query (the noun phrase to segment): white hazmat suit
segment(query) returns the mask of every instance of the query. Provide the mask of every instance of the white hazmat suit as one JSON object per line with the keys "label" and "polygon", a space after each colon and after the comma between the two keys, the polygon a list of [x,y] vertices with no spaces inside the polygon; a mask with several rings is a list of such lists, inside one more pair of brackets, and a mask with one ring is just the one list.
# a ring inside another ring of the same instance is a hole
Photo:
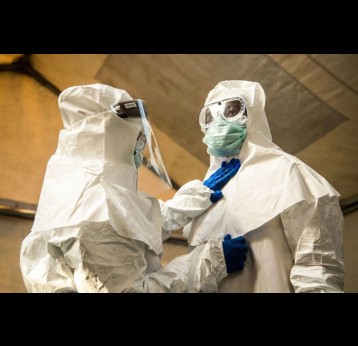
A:
{"label": "white hazmat suit", "polygon": [[235,236],[244,235],[250,248],[244,270],[227,277],[220,286],[220,292],[342,292],[344,277],[343,254],[343,218],[338,199],[340,195],[324,178],[297,158],[286,153],[273,143],[265,112],[265,93],[259,83],[245,81],[222,81],[210,92],[206,100],[205,105],[235,97],[242,97],[246,101],[247,113],[247,136],[238,155],[227,157],[210,156],[210,166],[206,178],[217,169],[223,160],[235,157],[240,159],[241,167],[239,171],[222,190],[225,197],[183,229],[190,244],[195,247],[205,243],[213,237],[224,236],[228,231]]}
{"label": "white hazmat suit", "polygon": [[57,150],[48,163],[35,220],[31,232],[24,240],[21,248],[20,263],[23,279],[29,292],[213,292],[217,291],[219,282],[227,275],[221,237],[213,239],[190,254],[177,258],[162,269],[159,256],[162,252],[162,224],[168,231],[183,226],[211,206],[210,197],[212,191],[199,180],[190,182],[183,186],[171,201],[161,204],[154,198],[137,192],[137,171],[134,161],[134,149],[139,132],[143,130],[141,118],[122,119],[110,110],[111,105],[132,99],[126,91],[99,84],[67,88],[59,97],[59,105],[64,125],[60,132]]}

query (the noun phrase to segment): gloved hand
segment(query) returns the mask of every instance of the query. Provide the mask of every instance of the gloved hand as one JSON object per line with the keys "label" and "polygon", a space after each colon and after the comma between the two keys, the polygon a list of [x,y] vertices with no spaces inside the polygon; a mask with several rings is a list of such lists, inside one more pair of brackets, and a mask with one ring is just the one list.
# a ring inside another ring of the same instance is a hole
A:
{"label": "gloved hand", "polygon": [[210,201],[213,203],[215,203],[223,197],[223,193],[219,190],[214,192],[213,192],[210,197]]}
{"label": "gloved hand", "polygon": [[241,236],[232,239],[230,234],[228,234],[224,237],[223,244],[223,248],[226,265],[228,273],[232,273],[243,270],[245,261],[247,257],[246,255],[248,250],[248,248],[246,244],[246,240]]}
{"label": "gloved hand", "polygon": [[[203,182],[203,184],[215,192],[210,196],[211,203],[215,203],[223,196],[220,190],[224,187],[227,182],[237,173],[240,167],[240,159],[233,159],[228,163],[223,161],[220,168],[211,175],[208,179]],[[215,193],[220,191],[220,193]]]}

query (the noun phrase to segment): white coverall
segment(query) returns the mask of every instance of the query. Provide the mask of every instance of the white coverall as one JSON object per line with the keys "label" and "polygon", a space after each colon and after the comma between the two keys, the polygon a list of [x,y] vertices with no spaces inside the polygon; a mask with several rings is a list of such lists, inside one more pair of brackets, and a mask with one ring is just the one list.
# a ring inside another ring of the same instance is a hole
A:
{"label": "white coverall", "polygon": [[134,161],[134,149],[138,135],[142,128],[142,120],[138,118],[122,119],[109,110],[111,105],[132,99],[126,91],[99,84],[73,87],[62,92],[59,98],[59,106],[65,127],[60,132],[57,150],[48,163],[35,220],[31,232],[22,243],[20,262],[23,278],[28,292],[200,292],[215,292],[218,288],[218,283],[227,275],[222,246],[222,237],[213,239],[190,254],[178,257],[162,269],[159,256],[162,252],[162,225],[169,231],[183,226],[212,205],[210,199],[211,191],[198,180],[190,182],[182,187],[171,201],[161,204],[154,198],[137,192],[137,171]]}
{"label": "white coverall", "polygon": [[[260,84],[246,81],[222,81],[210,92],[206,100],[205,105],[233,97],[242,96],[247,104],[247,136],[239,154],[233,157],[238,157],[241,162],[240,170],[222,190],[225,197],[183,229],[190,244],[195,247],[205,243],[213,237],[223,236],[227,233],[236,236],[243,235],[248,242],[249,250],[244,270],[227,277],[220,286],[219,292],[342,292],[344,277],[343,252],[343,218],[338,199],[340,195],[324,178],[297,158],[286,153],[273,143],[264,109],[265,105],[265,94]],[[211,156],[209,169],[205,178],[218,168],[221,162],[232,157],[218,157]]]}

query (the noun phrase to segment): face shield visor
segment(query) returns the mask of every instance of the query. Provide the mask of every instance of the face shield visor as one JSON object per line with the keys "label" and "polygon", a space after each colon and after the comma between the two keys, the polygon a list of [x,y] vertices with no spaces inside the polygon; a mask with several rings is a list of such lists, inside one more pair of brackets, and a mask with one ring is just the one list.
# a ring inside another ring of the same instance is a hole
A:
{"label": "face shield visor", "polygon": [[215,120],[220,117],[224,118],[226,121],[233,122],[241,126],[246,125],[247,121],[247,113],[246,104],[243,98],[239,97],[230,98],[207,105],[202,108],[199,115],[199,121],[201,128],[201,130],[205,133]]}
{"label": "face shield visor", "polygon": [[136,142],[135,150],[143,151],[147,143],[147,148],[146,152],[148,152],[149,159],[144,159],[143,164],[148,168],[156,173],[160,178],[166,184],[171,188],[172,184],[164,164],[155,135],[147,119],[147,111],[144,100],[137,99],[124,102],[121,102],[111,106],[111,110],[120,117],[125,119],[130,117],[141,118],[143,127],[143,131],[139,135]]}

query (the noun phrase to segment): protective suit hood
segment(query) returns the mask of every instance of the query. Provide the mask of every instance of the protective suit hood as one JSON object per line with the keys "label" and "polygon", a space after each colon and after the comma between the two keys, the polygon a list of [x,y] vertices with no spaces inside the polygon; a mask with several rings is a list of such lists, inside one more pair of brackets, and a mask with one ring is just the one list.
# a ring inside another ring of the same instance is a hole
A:
{"label": "protective suit hood", "polygon": [[137,182],[137,172],[135,168],[133,155],[136,139],[141,129],[141,120],[132,118],[124,119],[117,116],[111,111],[110,106],[121,101],[127,101],[132,99],[126,91],[99,84],[71,87],[62,92],[59,98],[59,105],[65,129],[60,132],[58,149],[56,155],[70,159],[96,174],[103,173],[106,179],[118,185],[135,191]]}
{"label": "protective suit hood", "polygon": [[[272,142],[272,138],[264,108],[265,104],[265,92],[259,83],[255,82],[233,80],[220,82],[208,95],[205,105],[229,98],[241,96],[245,99],[248,113],[247,130],[247,136],[239,154],[235,156],[225,157],[210,156],[210,167],[204,179],[208,178],[220,165],[223,160],[227,160],[237,156],[241,162],[241,167],[237,175],[224,187],[222,191],[227,200],[231,195],[238,207],[235,210],[235,216],[231,215],[225,208],[225,202],[218,203],[211,210],[200,216],[184,229],[184,233],[189,239],[190,245],[197,245],[215,235],[215,229],[223,229],[219,225],[223,217],[229,223],[230,233],[234,228],[241,231],[232,233],[236,236],[244,234],[263,225],[291,206],[303,200],[313,201],[325,195],[334,196],[339,196],[338,192],[321,176],[297,158],[285,152]],[[251,208],[257,205],[261,208]]]}
{"label": "protective suit hood", "polygon": [[[246,81],[223,81],[217,85],[214,89],[210,91],[204,105],[223,100],[228,98],[240,96],[245,99],[248,114],[247,121],[247,136],[244,142],[243,146],[239,155],[233,157],[239,157],[242,162],[250,155],[250,147],[252,150],[255,146],[270,149],[280,149],[273,142],[266,115],[264,110],[266,98],[264,90],[259,83]],[[213,166],[224,159],[210,155],[210,172],[213,171]],[[251,150],[251,155],[255,152]]]}
{"label": "protective suit hood", "polygon": [[138,118],[130,118],[122,119],[112,112],[110,106],[118,102],[132,100],[131,96],[123,90],[100,84],[70,87],[59,95],[59,106],[65,128],[60,131],[58,147],[48,164],[35,221],[33,231],[47,230],[79,224],[85,222],[98,222],[109,221],[113,228],[122,236],[142,241],[158,255],[162,250],[161,234],[157,231],[160,227],[160,212],[153,213],[153,204],[159,204],[154,198],[145,196],[137,192],[137,171],[134,161],[134,150],[137,137],[142,128],[142,120]]}
{"label": "protective suit hood", "polygon": [[260,138],[269,142],[271,142],[272,138],[271,134],[264,111],[266,97],[263,89],[259,83],[244,81],[223,81],[216,86],[213,90],[209,92],[208,96],[205,102],[205,106],[212,103],[224,100],[225,99],[241,96],[245,99],[247,108],[249,113],[254,113],[254,116],[248,117],[248,121],[247,125],[250,129],[251,140],[253,141],[260,142]]}

